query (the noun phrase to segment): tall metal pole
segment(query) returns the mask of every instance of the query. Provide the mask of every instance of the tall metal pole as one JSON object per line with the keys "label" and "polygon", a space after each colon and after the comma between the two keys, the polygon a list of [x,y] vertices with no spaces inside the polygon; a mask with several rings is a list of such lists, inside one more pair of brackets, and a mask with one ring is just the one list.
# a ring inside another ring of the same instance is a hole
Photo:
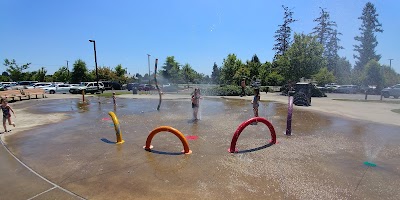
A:
{"label": "tall metal pole", "polygon": [[69,66],[68,65],[69,61],[67,60],[66,59],[67,65],[67,77],[69,80]]}
{"label": "tall metal pole", "polygon": [[150,83],[150,56],[152,55],[148,54],[147,53],[148,57],[148,67],[149,71],[148,75],[149,79],[149,85]]}
{"label": "tall metal pole", "polygon": [[392,69],[391,66],[391,61],[395,59],[388,59],[390,62],[390,69]]}
{"label": "tall metal pole", "polygon": [[96,72],[97,86],[97,91],[99,91],[99,84],[98,73],[97,60],[96,49],[96,45],[95,40],[89,40],[89,42],[93,42],[94,46],[95,63],[96,68]]}

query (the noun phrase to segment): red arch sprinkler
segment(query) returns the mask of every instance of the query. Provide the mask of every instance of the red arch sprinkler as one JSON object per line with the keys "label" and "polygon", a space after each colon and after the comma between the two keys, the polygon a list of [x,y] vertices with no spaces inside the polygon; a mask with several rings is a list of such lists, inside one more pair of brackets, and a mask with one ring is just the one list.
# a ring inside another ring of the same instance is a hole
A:
{"label": "red arch sprinkler", "polygon": [[239,126],[236,130],[233,136],[230,147],[228,151],[231,153],[237,153],[238,151],[236,148],[236,144],[239,137],[242,131],[249,125],[254,122],[260,122],[264,124],[269,128],[271,135],[271,139],[270,144],[276,144],[276,134],[275,130],[273,126],[267,119],[260,117],[255,117],[246,121],[239,125]]}

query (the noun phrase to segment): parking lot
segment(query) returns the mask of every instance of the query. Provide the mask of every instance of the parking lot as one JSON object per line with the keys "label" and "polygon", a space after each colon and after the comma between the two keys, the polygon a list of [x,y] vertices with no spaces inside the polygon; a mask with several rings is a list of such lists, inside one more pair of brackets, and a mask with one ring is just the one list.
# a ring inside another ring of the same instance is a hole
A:
{"label": "parking lot", "polygon": [[[334,99],[343,99],[360,100],[364,100],[365,98],[365,94],[350,94],[332,93],[327,93],[327,98]],[[367,100],[380,100],[381,98],[381,96],[379,95],[368,95]],[[400,102],[400,99],[394,99],[393,97],[387,98],[382,97],[382,100],[387,101],[396,101]]]}

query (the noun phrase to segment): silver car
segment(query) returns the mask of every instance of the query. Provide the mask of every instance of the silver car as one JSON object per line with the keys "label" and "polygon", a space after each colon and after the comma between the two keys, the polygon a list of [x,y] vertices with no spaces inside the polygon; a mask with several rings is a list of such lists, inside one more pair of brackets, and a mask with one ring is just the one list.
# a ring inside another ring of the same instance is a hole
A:
{"label": "silver car", "polygon": [[355,85],[343,85],[336,88],[335,92],[340,93],[352,94],[356,94],[360,90],[359,86]]}
{"label": "silver car", "polygon": [[388,97],[392,96],[397,99],[398,98],[400,97],[400,84],[397,84],[391,87],[386,88],[381,91],[382,96],[386,97],[384,98],[390,98]]}
{"label": "silver car", "polygon": [[52,85],[49,87],[45,87],[41,89],[44,89],[46,93],[54,94],[56,93],[60,93],[64,94],[69,93],[69,91],[71,87],[71,85],[69,84],[60,84],[56,85]]}

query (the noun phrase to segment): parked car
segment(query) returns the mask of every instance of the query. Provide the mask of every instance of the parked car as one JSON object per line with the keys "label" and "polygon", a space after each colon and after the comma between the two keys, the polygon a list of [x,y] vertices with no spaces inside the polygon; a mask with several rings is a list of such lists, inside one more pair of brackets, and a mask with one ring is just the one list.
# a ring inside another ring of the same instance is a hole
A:
{"label": "parked car", "polygon": [[39,82],[41,83],[35,83],[31,85],[35,88],[42,88],[47,87],[55,85],[51,83],[45,83]]}
{"label": "parked car", "polygon": [[37,81],[22,81],[18,82],[18,85],[25,86],[34,86],[32,85],[39,82]]}
{"label": "parked car", "polygon": [[134,88],[138,88],[140,84],[141,83],[131,83],[127,84],[127,90],[130,91]]}
{"label": "parked car", "polygon": [[71,85],[69,84],[59,84],[55,85],[52,85],[48,87],[44,87],[41,89],[44,89],[46,93],[54,94],[55,93],[62,93],[64,94],[69,93],[70,88],[71,90]]}
{"label": "parked car", "polygon": [[384,98],[390,98],[388,97],[392,96],[397,99],[398,98],[400,97],[400,84],[397,84],[391,87],[386,88],[381,91],[382,96],[386,97]]}
{"label": "parked car", "polygon": [[73,94],[79,94],[83,92],[81,91],[85,91],[85,93],[89,93],[93,94],[99,92],[103,93],[102,92],[104,91],[104,86],[102,82],[99,82],[99,84],[97,87],[97,82],[83,82],[78,86],[74,86],[70,88],[69,92]]}
{"label": "parked car", "polygon": [[381,90],[377,90],[379,89],[374,85],[368,85],[370,86],[366,86],[360,87],[360,92],[364,94],[365,94],[366,91],[368,94],[375,95],[379,95],[381,94]]}
{"label": "parked car", "polygon": [[101,83],[103,83],[105,90],[121,90],[122,88],[121,84],[115,81],[104,81]]}
{"label": "parked car", "polygon": [[326,84],[325,87],[325,91],[323,92],[330,92],[328,93],[336,92],[336,90],[341,86],[337,85],[335,84],[337,83],[329,83],[331,84]]}
{"label": "parked car", "polygon": [[147,91],[154,90],[155,88],[155,87],[149,84],[142,84],[138,86],[138,90],[140,91],[144,91],[142,90]]}
{"label": "parked car", "polygon": [[358,93],[360,90],[359,86],[355,85],[342,85],[335,89],[335,92],[339,93],[354,94]]}

